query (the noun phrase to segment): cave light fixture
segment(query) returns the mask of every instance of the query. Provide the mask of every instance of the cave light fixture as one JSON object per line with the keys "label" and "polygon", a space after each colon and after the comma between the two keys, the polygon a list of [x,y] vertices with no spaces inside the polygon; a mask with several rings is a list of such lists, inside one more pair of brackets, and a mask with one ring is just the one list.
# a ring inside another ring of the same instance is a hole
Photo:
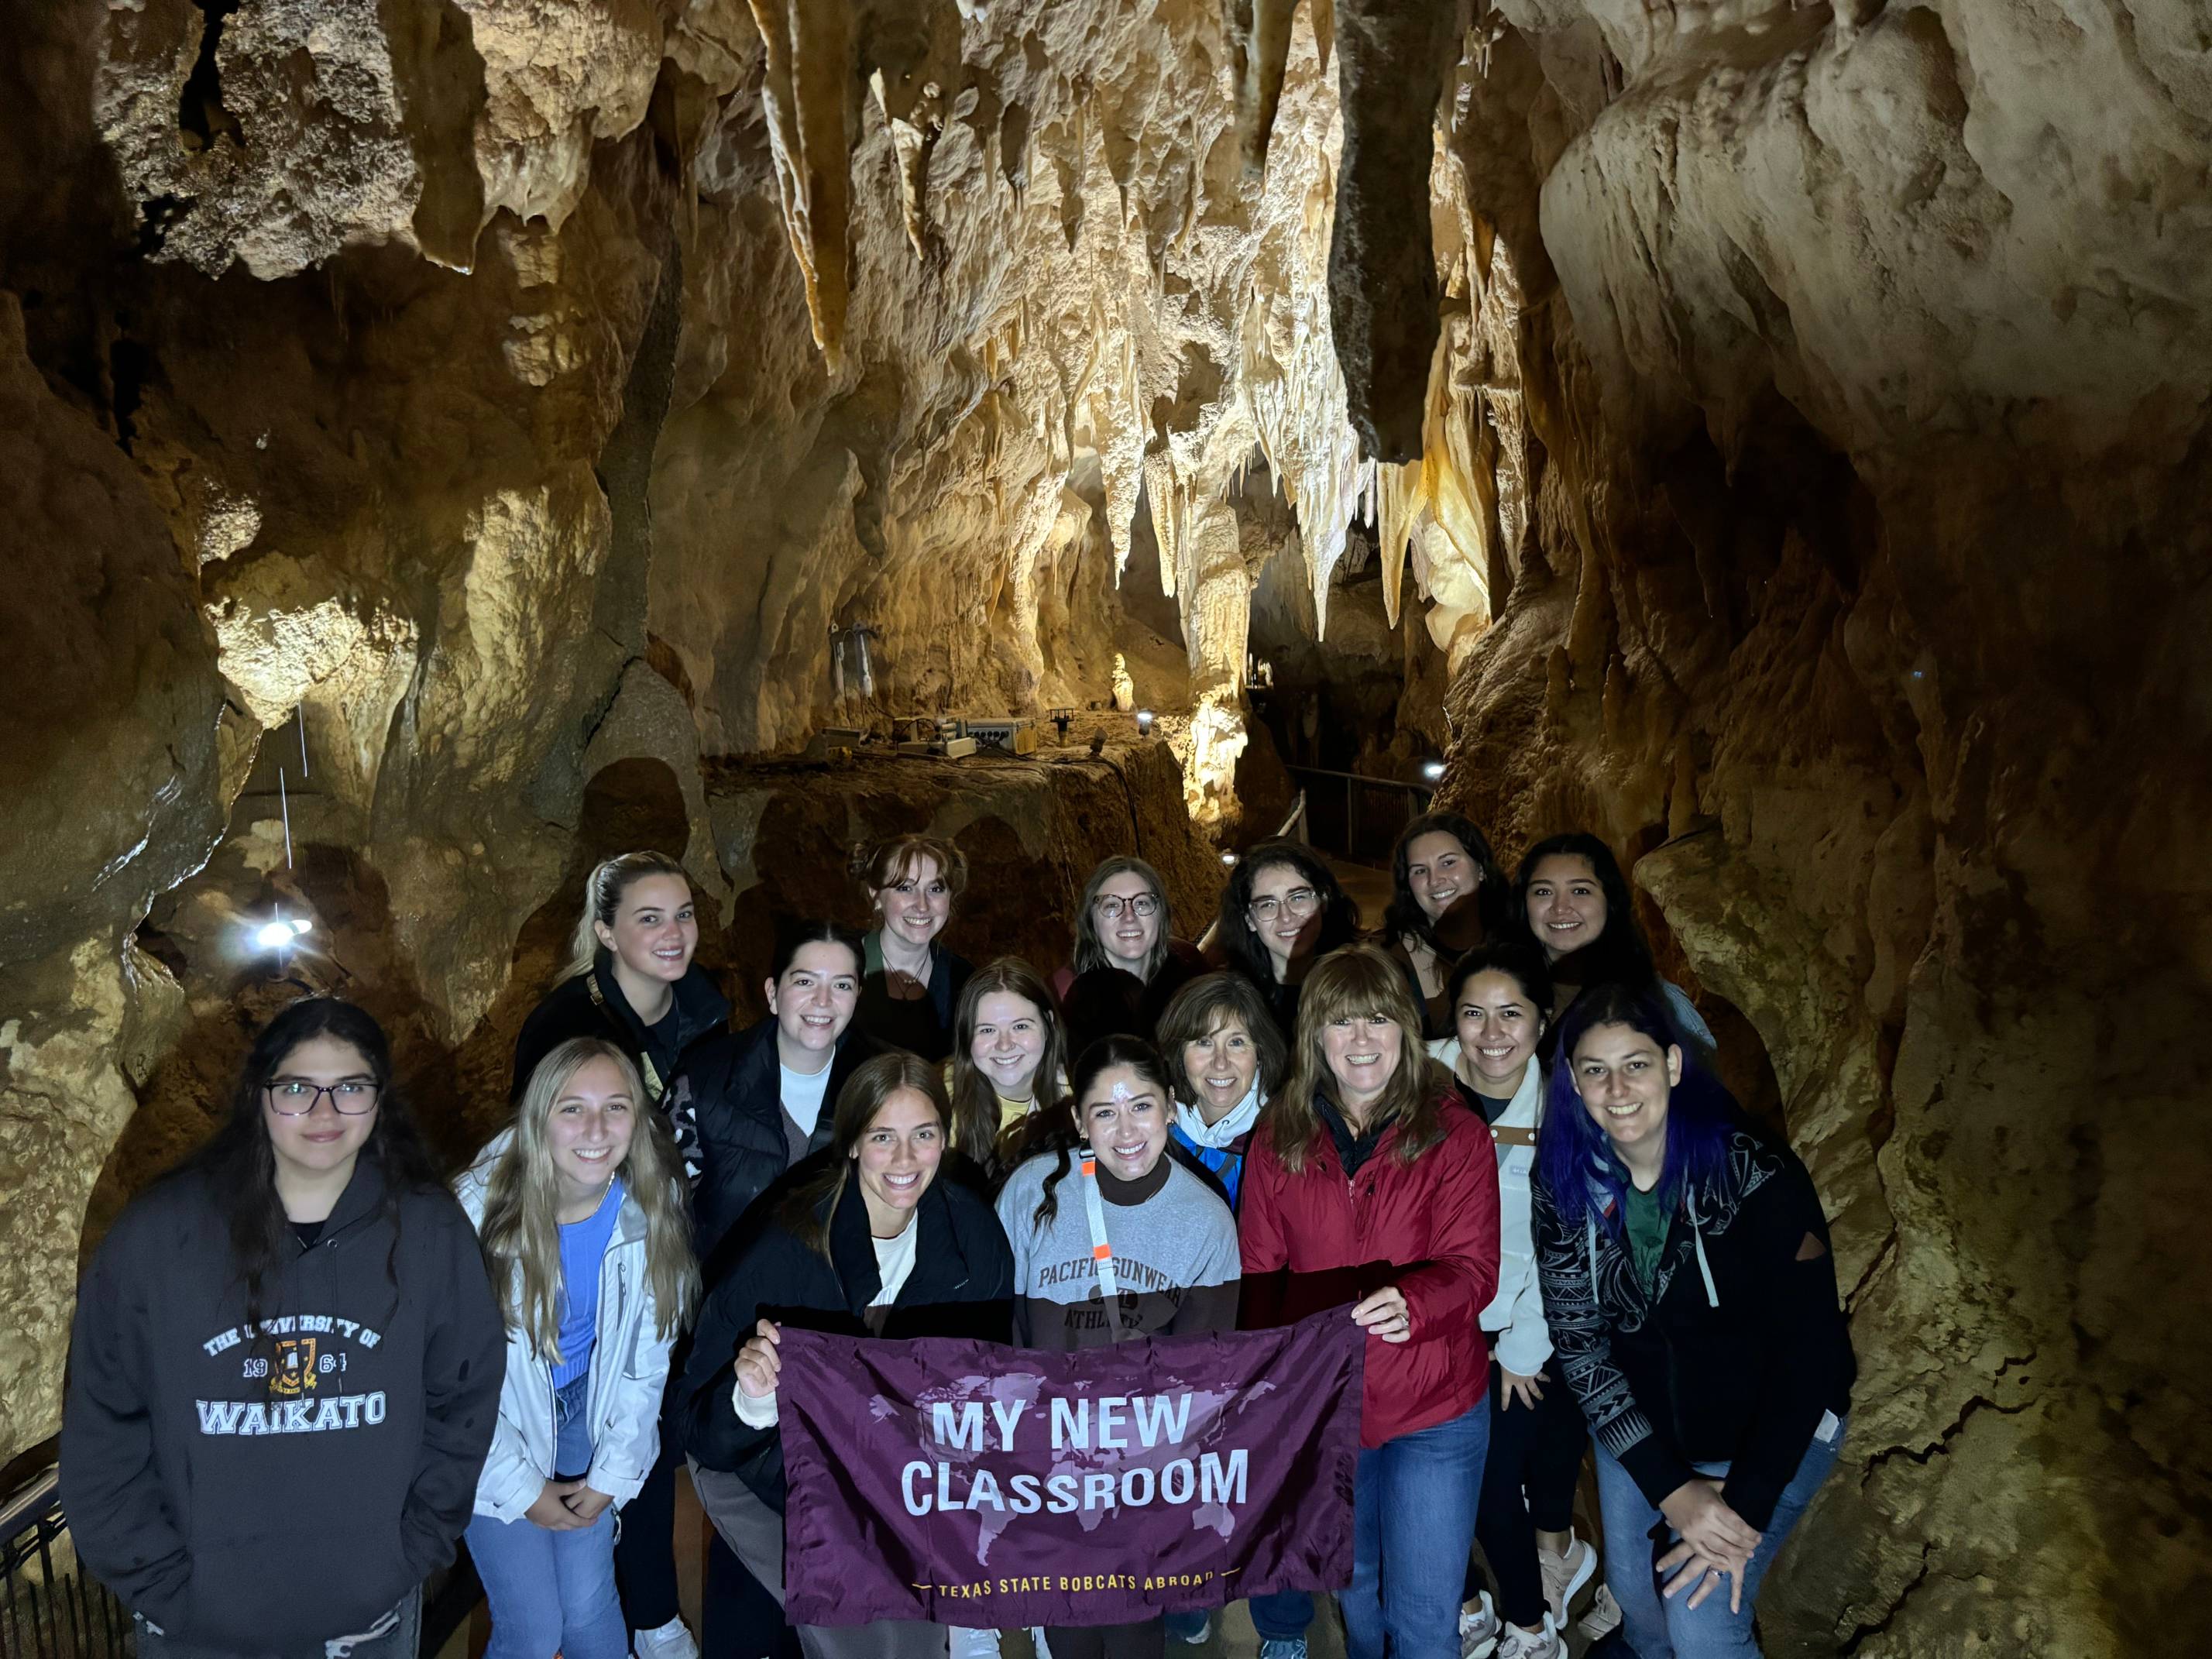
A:
{"label": "cave light fixture", "polygon": [[1154,711],[1148,708],[1140,708],[1135,711],[1134,716],[1137,731],[1140,736],[1148,736],[1152,733],[1156,718]]}
{"label": "cave light fixture", "polygon": [[1440,783],[1445,774],[1445,763],[1442,759],[1431,757],[1423,761],[1420,769],[1420,775],[1424,782],[1432,785]]}
{"label": "cave light fixture", "polygon": [[1233,851],[1224,850],[1219,855],[1221,863],[1226,867],[1233,867],[1238,863],[1238,855]]}
{"label": "cave light fixture", "polygon": [[261,949],[282,953],[290,951],[311,929],[312,923],[305,917],[286,918],[279,908],[273,920],[253,929],[252,937],[255,945]]}

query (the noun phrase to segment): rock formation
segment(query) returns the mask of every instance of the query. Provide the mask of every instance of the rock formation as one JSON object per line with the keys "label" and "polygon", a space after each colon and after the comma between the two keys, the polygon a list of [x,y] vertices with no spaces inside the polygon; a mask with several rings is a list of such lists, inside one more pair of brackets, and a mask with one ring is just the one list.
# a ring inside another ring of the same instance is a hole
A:
{"label": "rock formation", "polygon": [[[79,1237],[204,1124],[248,1019],[282,991],[233,955],[240,926],[281,902],[315,918],[321,966],[377,1007],[456,1150],[481,1117],[590,856],[635,838],[683,854],[718,918],[703,956],[736,977],[776,883],[762,848],[817,870],[868,830],[927,820],[1029,872],[1048,900],[992,939],[1048,953],[1081,867],[1134,819],[1190,909],[1210,901],[1207,835],[1248,835],[1283,792],[1247,697],[1247,650],[1358,712],[1346,755],[1387,770],[1448,743],[1447,795],[1508,852],[1571,823],[1599,828],[1630,859],[1672,970],[1765,1052],[1783,1115],[1828,1199],[1864,1374],[1844,1462],[1778,1573],[1763,1615],[1771,1652],[2074,1656],[2168,1650],[2206,1559],[2206,1281],[2187,1223],[2212,1168],[2188,1062],[2212,967],[2203,880],[2212,392],[2212,31],[2191,0],[21,0],[0,68],[0,564],[11,693],[0,716],[1,1443],[52,1431]],[[815,727],[912,715],[1113,707],[1153,706],[1174,750],[1115,741],[1127,791],[1100,768],[989,763],[988,790],[790,767]],[[832,673],[832,638],[870,629],[874,696]]]}

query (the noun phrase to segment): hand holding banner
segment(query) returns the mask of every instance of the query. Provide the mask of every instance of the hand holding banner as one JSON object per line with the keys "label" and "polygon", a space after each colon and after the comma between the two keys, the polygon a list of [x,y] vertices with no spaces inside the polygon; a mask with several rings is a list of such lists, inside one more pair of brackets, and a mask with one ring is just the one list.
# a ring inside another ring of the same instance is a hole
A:
{"label": "hand holding banner", "polygon": [[918,1620],[979,1628],[1126,1624],[1280,1589],[1336,1589],[1349,1583],[1364,1338],[1343,1309],[1273,1330],[1140,1340],[1069,1354],[963,1340],[876,1341],[783,1329],[779,1399],[786,1478],[786,1613],[798,1626]]}

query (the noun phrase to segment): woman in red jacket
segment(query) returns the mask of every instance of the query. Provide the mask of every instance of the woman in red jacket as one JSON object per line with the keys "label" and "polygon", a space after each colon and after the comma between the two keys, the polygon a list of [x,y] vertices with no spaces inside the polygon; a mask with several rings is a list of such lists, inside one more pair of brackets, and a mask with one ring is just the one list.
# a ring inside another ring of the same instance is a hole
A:
{"label": "woman in red jacket", "polygon": [[1455,1098],[1449,1076],[1426,1055],[1420,1018],[1398,966],[1375,947],[1355,945],[1328,955],[1308,975],[1298,1007],[1292,1079],[1261,1118],[1243,1175],[1239,1224],[1249,1323],[1270,1324],[1345,1303],[1369,1336],[1355,1506],[1355,1577],[1340,1599],[1350,1659],[1382,1659],[1387,1638],[1394,1659],[1459,1659],[1459,1589],[1473,1535],[1488,1434],[1487,1352],[1479,1316],[1494,1294],[1499,1270],[1499,1197],[1489,1132]]}

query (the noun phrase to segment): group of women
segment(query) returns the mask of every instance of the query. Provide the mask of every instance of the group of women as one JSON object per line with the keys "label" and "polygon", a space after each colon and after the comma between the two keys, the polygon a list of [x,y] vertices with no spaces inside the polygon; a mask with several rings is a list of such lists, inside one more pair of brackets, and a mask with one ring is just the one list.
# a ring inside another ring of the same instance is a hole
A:
{"label": "group of women", "polygon": [[[681,1463],[714,1528],[703,1645],[716,1659],[778,1650],[783,1583],[778,1346],[786,1325],[889,1339],[957,1334],[1056,1350],[1277,1323],[1340,1307],[1368,1336],[1350,1584],[1338,1597],[1353,1659],[1556,1659],[1577,1605],[1646,1659],[1750,1652],[1759,1581],[1839,1448],[1854,1371],[1818,1198],[1797,1159],[1738,1112],[1711,1071],[1712,1038],[1686,996],[1658,976],[1611,852],[1583,834],[1540,842],[1509,882],[1474,824],[1437,812],[1401,838],[1386,927],[1370,941],[1329,866],[1299,844],[1265,842],[1237,863],[1204,951],[1176,937],[1161,878],[1136,858],[1107,860],[1084,890],[1070,959],[1050,974],[1010,957],[975,969],[942,942],[968,878],[956,846],[912,835],[873,848],[856,866],[874,915],[865,937],[824,920],[779,928],[758,1023],[741,1030],[695,954],[699,927],[682,867],[656,853],[612,859],[592,872],[567,973],[522,1027],[509,1124],[447,1192],[430,1171],[374,1021],[343,1002],[304,1000],[259,1035],[216,1139],[125,1211],[90,1265],[73,1338],[63,1449],[64,1494],[82,1556],[137,1615],[141,1654],[407,1658],[425,1579],[464,1535],[490,1603],[490,1659],[685,1659],[699,1648],[676,1609],[672,1505]],[[887,1622],[795,1632],[807,1659],[915,1659],[996,1649],[995,1632]],[[1035,1635],[1055,1659],[1148,1659],[1208,1635],[1203,1613]],[[1314,1600],[1297,1591],[1253,1598],[1264,1659],[1303,1659]],[[1574,1492],[1593,1441],[1604,1557],[1573,1531]]]}

